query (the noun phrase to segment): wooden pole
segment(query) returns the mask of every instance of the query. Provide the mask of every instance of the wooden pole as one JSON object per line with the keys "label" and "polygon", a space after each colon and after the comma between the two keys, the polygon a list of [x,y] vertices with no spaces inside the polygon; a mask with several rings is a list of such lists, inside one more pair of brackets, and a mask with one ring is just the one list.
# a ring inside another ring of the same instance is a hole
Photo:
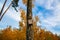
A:
{"label": "wooden pole", "polygon": [[27,0],[27,24],[26,35],[26,40],[33,40],[33,30],[32,29],[33,25],[32,16],[32,0]]}

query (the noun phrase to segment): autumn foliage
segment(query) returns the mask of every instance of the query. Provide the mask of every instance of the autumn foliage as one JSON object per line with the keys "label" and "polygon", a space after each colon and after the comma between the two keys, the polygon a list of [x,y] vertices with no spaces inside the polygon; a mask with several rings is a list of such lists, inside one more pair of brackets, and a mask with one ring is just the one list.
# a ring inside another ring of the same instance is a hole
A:
{"label": "autumn foliage", "polygon": [[[6,29],[0,30],[0,40],[26,40],[26,13],[23,9],[21,12],[21,21],[19,23],[19,29],[12,29],[11,26],[7,27]],[[60,37],[56,36],[58,35],[55,35],[49,31],[45,31],[45,30],[37,26],[37,21],[39,20],[37,16],[34,18],[33,19],[33,26],[34,36],[34,40],[56,40],[60,40],[59,38],[60,38]]]}

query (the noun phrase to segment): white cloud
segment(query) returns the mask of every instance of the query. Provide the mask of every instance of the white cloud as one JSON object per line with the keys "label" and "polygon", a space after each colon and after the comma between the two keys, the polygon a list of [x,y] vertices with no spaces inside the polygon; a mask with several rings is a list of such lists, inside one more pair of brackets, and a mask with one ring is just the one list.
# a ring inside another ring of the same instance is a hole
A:
{"label": "white cloud", "polygon": [[47,9],[53,9],[53,6],[51,4],[55,1],[53,0],[36,0],[36,3],[41,6],[43,6]]}
{"label": "white cloud", "polygon": [[[43,15],[44,13],[39,12],[38,15],[38,17],[39,15],[43,26],[47,28],[47,30],[49,30],[53,32],[54,33],[60,34],[59,33],[59,32],[54,30],[53,27],[57,27],[55,26],[59,27],[56,25],[60,25],[60,1],[58,0],[45,0],[47,1],[43,0],[42,0],[42,4],[41,2],[40,5],[41,7],[42,5],[47,9],[50,10],[54,10],[52,12],[53,16],[49,16],[46,18],[45,19]],[[44,4],[45,5],[43,5],[43,4]]]}
{"label": "white cloud", "polygon": [[0,11],[2,7],[2,3],[0,3]]}
{"label": "white cloud", "polygon": [[58,3],[60,6],[60,1],[58,0],[36,0],[37,5],[43,6],[47,9],[54,9],[56,5],[57,7]]}
{"label": "white cloud", "polygon": [[38,3],[36,4],[44,5],[44,4],[46,0],[34,0]]}
{"label": "white cloud", "polygon": [[6,15],[11,18],[15,20],[16,21],[21,21],[20,14],[20,12],[16,12],[11,10],[9,10]]}
{"label": "white cloud", "polygon": [[[40,3],[41,5],[45,3],[45,6],[43,6],[47,9],[49,9],[53,10],[52,14],[53,12],[53,16],[49,16],[45,19],[43,16],[43,15],[44,14],[39,12],[38,15],[40,14],[40,16],[43,20],[42,19],[43,22],[48,24],[49,25],[55,27],[58,23],[60,26],[60,23],[57,22],[60,22],[60,4],[59,0],[45,0],[47,1],[42,0],[42,3]],[[52,6],[52,4],[54,5],[56,6]],[[53,7],[53,9],[50,8]],[[40,2],[41,2],[41,1],[40,0]],[[42,15],[41,16],[41,14],[42,14]]]}

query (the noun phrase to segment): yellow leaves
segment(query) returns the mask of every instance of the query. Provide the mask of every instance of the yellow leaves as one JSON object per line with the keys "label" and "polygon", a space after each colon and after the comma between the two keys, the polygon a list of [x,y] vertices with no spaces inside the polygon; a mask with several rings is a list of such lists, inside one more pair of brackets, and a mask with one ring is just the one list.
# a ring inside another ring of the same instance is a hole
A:
{"label": "yellow leaves", "polygon": [[4,30],[3,31],[2,36],[2,40],[14,40],[16,38],[16,34],[10,29],[8,28]]}
{"label": "yellow leaves", "polygon": [[21,22],[19,22],[19,26],[22,27],[23,27],[23,23]]}
{"label": "yellow leaves", "polygon": [[[27,0],[22,0],[23,4],[25,4],[27,7]],[[34,4],[32,4],[32,7],[34,7]],[[33,2],[34,0],[31,1]]]}
{"label": "yellow leaves", "polygon": [[27,5],[27,0],[22,0],[23,4]]}
{"label": "yellow leaves", "polygon": [[24,17],[25,13],[25,11],[23,10],[21,10],[21,17]]}
{"label": "yellow leaves", "polygon": [[40,20],[39,19],[38,16],[35,16],[36,22]]}
{"label": "yellow leaves", "polygon": [[21,18],[22,18],[20,22],[19,21],[19,26],[22,27],[26,26],[26,12],[25,11],[21,9]]}
{"label": "yellow leaves", "polygon": [[26,19],[25,11],[23,10],[21,10],[21,16],[22,20]]}

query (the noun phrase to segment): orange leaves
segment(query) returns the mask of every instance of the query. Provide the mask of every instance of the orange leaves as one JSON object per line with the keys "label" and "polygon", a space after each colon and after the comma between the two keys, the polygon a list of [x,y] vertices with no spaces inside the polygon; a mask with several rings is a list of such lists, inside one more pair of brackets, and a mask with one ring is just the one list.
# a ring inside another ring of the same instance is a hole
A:
{"label": "orange leaves", "polygon": [[16,34],[9,28],[8,28],[4,30],[3,29],[2,36],[2,40],[14,40],[16,38]]}
{"label": "orange leaves", "polygon": [[[22,0],[23,4],[27,5],[27,0]],[[32,4],[32,7],[34,7],[34,4]],[[33,2],[34,0],[31,1]]]}
{"label": "orange leaves", "polygon": [[26,12],[25,11],[21,9],[21,18],[22,18],[20,22],[19,21],[19,26],[22,27],[26,26]]}
{"label": "orange leaves", "polygon": [[21,22],[19,22],[19,26],[23,27],[23,23]]}
{"label": "orange leaves", "polygon": [[23,10],[21,10],[21,18],[24,20],[26,16],[25,15],[25,11]]}
{"label": "orange leaves", "polygon": [[35,16],[36,22],[40,20],[39,19],[37,15],[36,18]]}
{"label": "orange leaves", "polygon": [[27,0],[22,0],[23,4],[27,5]]}

